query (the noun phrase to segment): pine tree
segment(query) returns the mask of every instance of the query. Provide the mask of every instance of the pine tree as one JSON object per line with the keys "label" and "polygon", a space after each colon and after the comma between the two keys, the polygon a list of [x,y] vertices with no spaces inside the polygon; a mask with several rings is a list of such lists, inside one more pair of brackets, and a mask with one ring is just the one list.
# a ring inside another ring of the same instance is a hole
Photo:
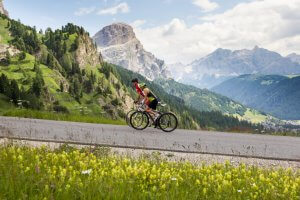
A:
{"label": "pine tree", "polygon": [[34,94],[38,97],[40,97],[42,93],[42,89],[45,84],[42,74],[42,73],[38,65],[35,68],[36,72],[36,76],[34,80],[33,81],[32,87],[31,89]]}
{"label": "pine tree", "polygon": [[60,84],[60,91],[63,92],[64,92],[64,85],[62,81]]}
{"label": "pine tree", "polygon": [[10,65],[11,63],[11,56],[8,50],[6,52],[6,61],[7,65]]}
{"label": "pine tree", "polygon": [[63,53],[65,54],[67,51],[67,45],[65,41],[63,43]]}
{"label": "pine tree", "polygon": [[13,100],[14,104],[16,104],[16,106],[20,97],[20,91],[17,83],[16,80],[12,80],[10,86],[11,90],[11,94],[10,98]]}
{"label": "pine tree", "polygon": [[10,92],[7,91],[10,91],[10,87],[8,79],[6,75],[2,74],[0,78],[0,93],[4,94],[8,96],[9,96]]}
{"label": "pine tree", "polygon": [[23,61],[26,57],[26,54],[23,50],[19,55],[19,61]]}

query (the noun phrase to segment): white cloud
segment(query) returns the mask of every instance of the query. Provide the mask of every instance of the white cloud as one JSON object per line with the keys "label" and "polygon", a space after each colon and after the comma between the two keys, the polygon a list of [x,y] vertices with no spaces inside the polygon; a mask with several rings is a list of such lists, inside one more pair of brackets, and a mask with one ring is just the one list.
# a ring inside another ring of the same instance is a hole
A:
{"label": "white cloud", "polygon": [[300,54],[300,0],[294,0],[278,1],[270,0],[259,0],[246,3],[241,3],[229,10],[223,13],[215,15],[211,15],[201,18],[202,23],[196,24],[192,26],[187,26],[184,20],[175,18],[167,24],[151,28],[134,27],[136,34],[143,44],[146,50],[150,51],[160,58],[164,59],[168,63],[182,62],[187,63],[206,55],[219,47],[233,49],[237,49],[252,48],[256,45],[278,52],[284,55],[294,52]]}
{"label": "white cloud", "polygon": [[91,7],[89,8],[79,8],[79,10],[77,10],[74,14],[77,16],[81,16],[90,14],[96,10],[96,8],[95,7]]}
{"label": "white cloud", "polygon": [[132,27],[136,27],[136,28],[141,26],[145,24],[146,22],[146,20],[143,20],[139,19],[134,21],[130,24]]}
{"label": "white cloud", "polygon": [[126,2],[122,2],[124,3],[121,3],[115,6],[108,8],[99,10],[97,14],[100,15],[114,15],[120,13],[128,13],[130,12],[130,8],[128,4]]}
{"label": "white cloud", "polygon": [[193,0],[193,4],[201,8],[201,10],[205,12],[209,12],[214,10],[220,6],[215,2],[212,2],[208,0]]}

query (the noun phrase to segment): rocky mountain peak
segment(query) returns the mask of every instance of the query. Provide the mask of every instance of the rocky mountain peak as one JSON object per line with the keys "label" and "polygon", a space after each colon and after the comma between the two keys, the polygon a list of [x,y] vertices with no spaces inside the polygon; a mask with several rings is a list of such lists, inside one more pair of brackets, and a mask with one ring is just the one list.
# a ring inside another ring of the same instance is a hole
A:
{"label": "rocky mountain peak", "polygon": [[120,45],[128,42],[131,40],[136,38],[135,34],[132,27],[130,25],[123,23],[115,23],[105,27],[101,30],[94,36],[94,40],[96,41],[99,46],[104,47],[115,45]]}
{"label": "rocky mountain peak", "polygon": [[102,55],[104,60],[110,63],[121,66],[125,68],[138,73],[144,76],[149,80],[153,80],[156,78],[167,78],[171,77],[171,73],[163,60],[158,59],[151,53],[146,51],[140,41],[137,39],[132,27],[130,25],[123,23],[115,23],[101,29],[93,38],[96,43],[98,47],[98,51],[100,51]]}
{"label": "rocky mountain peak", "polygon": [[0,13],[5,15],[8,16],[9,15],[7,9],[6,11],[3,4],[3,0],[0,0]]}

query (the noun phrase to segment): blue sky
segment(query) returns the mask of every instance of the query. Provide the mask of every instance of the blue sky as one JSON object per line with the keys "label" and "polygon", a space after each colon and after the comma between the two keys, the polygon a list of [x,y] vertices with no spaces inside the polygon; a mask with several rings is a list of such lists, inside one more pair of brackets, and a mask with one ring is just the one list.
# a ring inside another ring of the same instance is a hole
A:
{"label": "blue sky", "polygon": [[[188,25],[192,25],[200,21],[198,18],[206,14],[199,7],[194,5],[192,0],[128,0],[124,1],[116,0],[4,0],[5,7],[9,12],[11,17],[15,19],[21,19],[22,22],[29,25],[44,29],[50,26],[52,28],[58,28],[67,23],[70,22],[83,26],[93,35],[101,28],[116,21],[131,23],[137,20],[144,20],[148,22],[143,26],[148,27],[161,25],[168,22],[174,18],[184,19]],[[212,13],[224,12],[224,10],[229,9],[242,1],[236,0],[227,0],[225,1],[219,0],[214,1],[220,6],[211,12]],[[96,14],[101,10],[117,6],[125,2],[129,6],[129,11],[124,13],[120,12],[113,14]],[[91,12],[78,16],[80,9],[84,9]]]}
{"label": "blue sky", "polygon": [[137,36],[147,50],[168,63],[182,62],[187,64],[208,54],[218,48],[239,49],[250,49],[257,45],[286,55],[294,52],[300,54],[300,0],[50,0],[4,0],[4,4],[13,19],[19,19],[24,23],[44,30],[48,27],[55,29],[70,22],[82,26],[93,35],[103,27],[114,22],[124,22],[132,25]]}

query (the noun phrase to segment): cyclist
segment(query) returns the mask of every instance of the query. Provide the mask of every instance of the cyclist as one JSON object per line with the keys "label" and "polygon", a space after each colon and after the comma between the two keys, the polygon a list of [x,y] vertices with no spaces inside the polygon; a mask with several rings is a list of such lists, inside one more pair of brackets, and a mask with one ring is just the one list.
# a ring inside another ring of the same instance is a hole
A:
{"label": "cyclist", "polygon": [[147,88],[146,84],[142,83],[139,84],[139,82],[137,78],[132,79],[132,83],[136,90],[139,95],[138,99],[135,102],[135,103],[144,101],[144,102],[146,106],[146,111],[154,117],[154,123],[159,115],[157,112],[154,111],[156,110],[158,103],[158,99],[149,88]]}

